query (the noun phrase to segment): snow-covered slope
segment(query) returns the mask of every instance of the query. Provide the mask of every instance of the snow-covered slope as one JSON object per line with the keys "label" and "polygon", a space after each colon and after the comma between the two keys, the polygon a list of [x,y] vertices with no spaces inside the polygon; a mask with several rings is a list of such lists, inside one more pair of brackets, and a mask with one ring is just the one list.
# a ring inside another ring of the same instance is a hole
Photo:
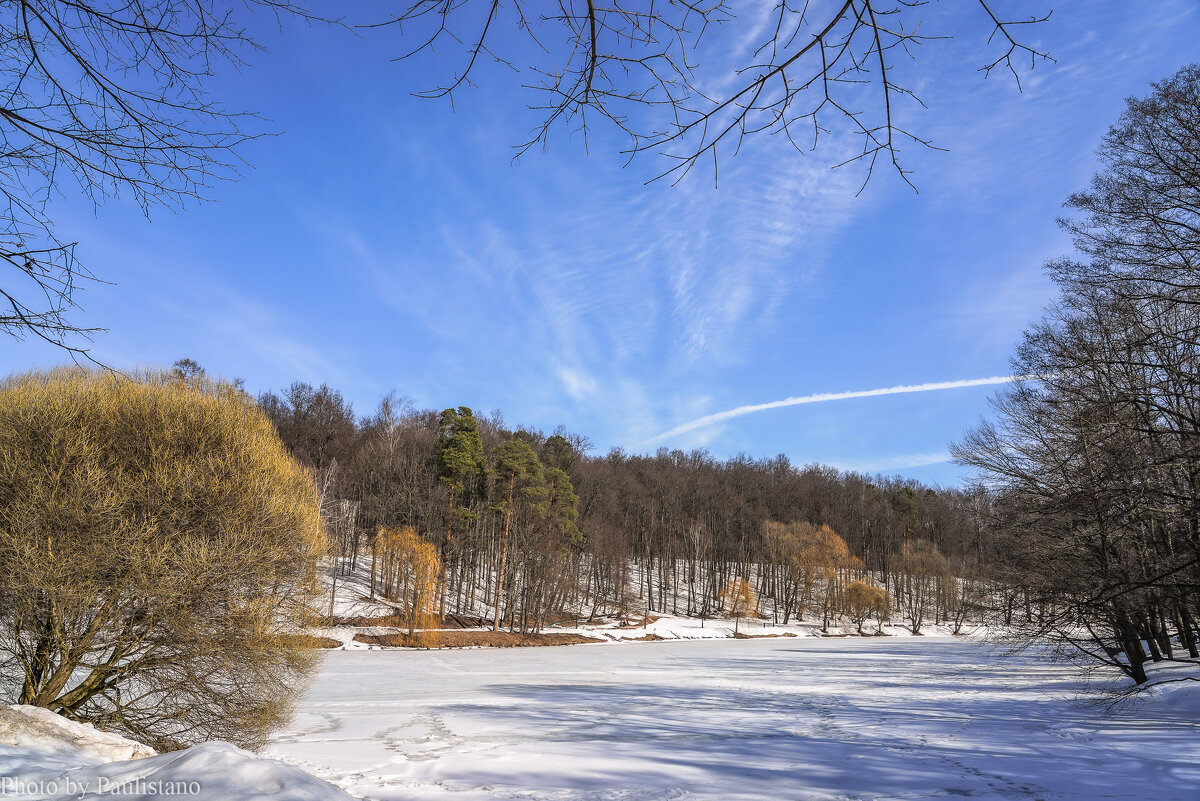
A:
{"label": "snow-covered slope", "polygon": [[61,718],[48,710],[25,706],[0,707],[0,798],[27,801],[96,801],[118,797],[132,801],[158,801],[169,796],[197,801],[353,801],[349,795],[299,769],[257,756],[226,743],[209,743],[181,751],[158,755],[151,749],[130,740]]}
{"label": "snow-covered slope", "polygon": [[[587,623],[582,618],[573,624],[555,623],[544,629],[548,633],[575,634],[609,643],[618,643],[645,640],[706,640],[731,638],[736,632],[747,637],[858,637],[856,626],[844,619],[834,619],[823,629],[819,610],[804,619],[791,618],[787,624],[781,623],[782,615],[771,615],[771,600],[763,599],[763,617],[748,616],[736,622],[722,616],[703,618],[652,610],[644,613],[645,601],[635,601],[626,619],[611,612]],[[350,574],[337,576],[336,587],[330,588],[331,574],[323,574],[324,589],[320,614],[323,619],[331,614],[345,623],[353,620],[378,622],[387,616],[393,616],[401,609],[400,605],[372,595],[368,560]],[[341,650],[370,650],[385,646],[356,642],[355,635],[385,635],[403,632],[405,628],[392,625],[339,625],[309,629],[309,634],[337,641]],[[881,627],[874,619],[864,623],[864,635],[880,634],[902,637],[913,636],[904,618],[899,615]],[[945,622],[938,624],[931,620],[921,628],[923,637],[947,637],[953,635],[953,627]],[[460,612],[467,616],[487,618],[493,610],[482,601]],[[687,603],[683,588],[676,585],[668,607],[686,609]],[[962,634],[981,632],[983,627],[975,622],[962,625]],[[482,599],[491,596],[481,588],[477,596]],[[631,595],[636,596],[635,581],[631,587]],[[474,630],[490,631],[489,625]]]}

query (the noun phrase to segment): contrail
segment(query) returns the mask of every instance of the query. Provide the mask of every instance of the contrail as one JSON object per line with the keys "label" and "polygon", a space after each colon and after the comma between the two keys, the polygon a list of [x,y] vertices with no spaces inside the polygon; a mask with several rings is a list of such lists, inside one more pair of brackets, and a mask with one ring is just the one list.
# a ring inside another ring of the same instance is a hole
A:
{"label": "contrail", "polygon": [[740,416],[783,407],[849,399],[944,390],[1009,383],[1022,378],[1022,376],[996,376],[981,378],[898,386],[866,390],[832,393],[820,393],[757,404],[742,406],[700,417],[680,425],[647,440],[645,444],[653,444],[672,437]]}

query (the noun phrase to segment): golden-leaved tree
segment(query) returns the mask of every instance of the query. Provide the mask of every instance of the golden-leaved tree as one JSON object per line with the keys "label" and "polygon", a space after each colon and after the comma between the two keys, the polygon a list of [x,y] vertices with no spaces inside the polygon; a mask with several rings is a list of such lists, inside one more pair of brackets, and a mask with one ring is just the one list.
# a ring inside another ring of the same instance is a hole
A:
{"label": "golden-leaved tree", "polygon": [[838,605],[844,571],[862,570],[863,564],[851,553],[846,541],[827,525],[816,526],[805,521],[780,522],[765,520],[762,528],[773,573],[780,579],[778,592],[783,597],[784,621],[785,625],[794,607],[799,619],[810,607],[820,604],[823,630],[827,629],[832,613]]}
{"label": "golden-leaved tree", "polygon": [[145,373],[134,379],[106,372],[61,369],[13,376],[0,383],[0,688],[8,701],[40,706],[167,750],[209,739],[225,739],[249,748],[262,746],[273,729],[285,721],[316,664],[316,655],[296,633],[311,619],[317,595],[316,566],[327,545],[311,478],[286,452],[269,421],[244,392],[197,376]]}
{"label": "golden-leaved tree", "polygon": [[873,615],[877,618],[879,625],[878,632],[882,631],[883,622],[887,619],[891,601],[889,593],[882,588],[860,579],[850,581],[844,591],[844,601],[845,611],[856,626],[858,634],[863,634],[863,623]]}
{"label": "golden-leaved tree", "polygon": [[408,625],[409,638],[413,643],[431,647],[438,643],[437,631],[428,631],[437,625],[438,617],[437,609],[442,565],[437,549],[433,544],[421,538],[411,526],[392,529],[380,529],[375,538],[375,556],[380,575],[380,590],[383,597],[399,602],[401,613]]}
{"label": "golden-leaved tree", "polygon": [[749,582],[744,578],[735,578],[729,580],[726,584],[721,595],[722,605],[728,609],[727,616],[735,618],[735,637],[739,632],[740,619],[749,615],[755,615],[758,602],[756,594]]}

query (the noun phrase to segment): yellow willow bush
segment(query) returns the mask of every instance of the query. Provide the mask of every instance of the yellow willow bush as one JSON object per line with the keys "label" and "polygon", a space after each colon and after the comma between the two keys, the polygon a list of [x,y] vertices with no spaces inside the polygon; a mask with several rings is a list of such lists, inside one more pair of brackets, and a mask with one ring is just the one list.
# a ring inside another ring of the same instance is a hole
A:
{"label": "yellow willow bush", "polygon": [[37,705],[167,750],[209,739],[225,739],[250,748],[262,746],[273,729],[285,721],[316,664],[315,652],[294,635],[310,618],[316,597],[316,563],[327,547],[311,478],[289,457],[270,424],[248,396],[227,385],[148,372],[134,378],[77,368],[13,376],[0,383],[0,686],[6,701]]}
{"label": "yellow willow bush", "polygon": [[827,525],[816,526],[805,521],[781,522],[767,520],[762,524],[763,535],[776,576],[781,579],[786,622],[794,606],[799,617],[815,605],[820,605],[823,628],[827,628],[831,615],[839,603],[845,572],[862,570],[863,563],[851,553],[845,540]]}
{"label": "yellow willow bush", "polygon": [[747,580],[743,578],[735,578],[728,581],[722,591],[721,596],[722,608],[728,608],[727,616],[735,618],[735,637],[739,632],[740,620],[744,617],[756,615],[758,601],[755,591]]}
{"label": "yellow willow bush", "polygon": [[374,555],[379,572],[381,593],[384,597],[399,602],[401,612],[408,624],[410,641],[418,645],[434,648],[439,642],[437,631],[429,631],[438,625],[437,605],[442,569],[436,546],[422,539],[411,526],[393,529],[380,529],[375,538]]}
{"label": "yellow willow bush", "polygon": [[863,634],[863,625],[873,614],[879,622],[878,630],[882,631],[883,622],[887,619],[891,602],[890,595],[882,588],[856,578],[847,585],[844,592],[845,611],[856,626],[859,634]]}

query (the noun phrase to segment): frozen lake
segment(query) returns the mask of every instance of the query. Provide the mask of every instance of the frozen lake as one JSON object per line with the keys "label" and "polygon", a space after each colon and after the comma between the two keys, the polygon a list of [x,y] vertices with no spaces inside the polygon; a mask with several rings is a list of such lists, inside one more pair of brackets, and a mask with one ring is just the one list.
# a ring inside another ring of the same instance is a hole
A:
{"label": "frozen lake", "polygon": [[267,751],[367,799],[547,799],[566,801],[907,799],[1144,799],[1194,801],[1200,797],[1200,731],[1186,706],[1148,702],[1108,717],[1103,707],[1075,702],[1082,686],[1073,670],[1020,657],[1002,661],[988,646],[959,639],[874,638],[679,642],[492,650],[332,652],[292,727]]}

